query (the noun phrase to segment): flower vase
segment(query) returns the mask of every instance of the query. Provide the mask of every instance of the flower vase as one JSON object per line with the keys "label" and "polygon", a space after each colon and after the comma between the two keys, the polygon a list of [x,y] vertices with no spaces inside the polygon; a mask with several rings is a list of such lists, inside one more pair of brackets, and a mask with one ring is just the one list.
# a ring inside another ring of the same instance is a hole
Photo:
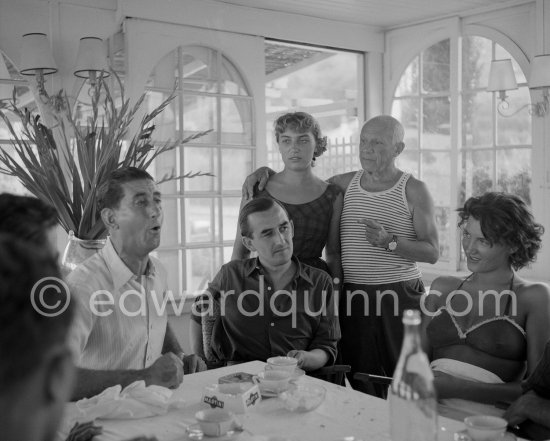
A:
{"label": "flower vase", "polygon": [[75,236],[73,231],[69,232],[68,242],[63,254],[61,264],[64,271],[65,275],[69,273],[73,270],[80,264],[103,248],[106,242],[106,239],[94,239],[86,240],[80,239]]}

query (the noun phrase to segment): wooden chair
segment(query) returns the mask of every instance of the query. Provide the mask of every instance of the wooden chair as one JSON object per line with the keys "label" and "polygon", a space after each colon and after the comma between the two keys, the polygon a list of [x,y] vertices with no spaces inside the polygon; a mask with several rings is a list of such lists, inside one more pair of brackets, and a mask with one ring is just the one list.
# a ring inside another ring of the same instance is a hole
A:
{"label": "wooden chair", "polygon": [[351,371],[351,365],[340,365],[336,364],[338,365],[325,366],[317,370],[308,372],[308,375],[330,382],[338,385],[345,386],[345,374]]}

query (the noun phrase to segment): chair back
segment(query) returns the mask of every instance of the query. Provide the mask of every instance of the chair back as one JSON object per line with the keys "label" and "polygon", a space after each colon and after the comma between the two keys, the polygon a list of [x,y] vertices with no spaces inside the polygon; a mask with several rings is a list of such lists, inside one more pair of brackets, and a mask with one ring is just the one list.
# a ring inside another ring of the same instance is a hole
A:
{"label": "chair back", "polygon": [[330,382],[338,385],[345,386],[345,374],[351,371],[351,365],[340,365],[336,364],[338,365],[326,366],[314,371],[308,372],[308,375]]}

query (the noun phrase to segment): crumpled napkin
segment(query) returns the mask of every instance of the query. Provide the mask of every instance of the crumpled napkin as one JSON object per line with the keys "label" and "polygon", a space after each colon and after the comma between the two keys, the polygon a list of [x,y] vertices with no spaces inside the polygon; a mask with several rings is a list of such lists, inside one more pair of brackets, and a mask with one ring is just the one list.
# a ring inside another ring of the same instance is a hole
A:
{"label": "crumpled napkin", "polygon": [[82,417],[90,420],[97,419],[134,419],[166,414],[169,410],[183,407],[186,402],[182,399],[174,400],[170,401],[173,391],[164,387],[154,385],[146,386],[144,381],[140,380],[129,385],[124,389],[119,385],[114,386],[106,389],[101,393],[91,398],[86,398],[76,402],[76,406]]}

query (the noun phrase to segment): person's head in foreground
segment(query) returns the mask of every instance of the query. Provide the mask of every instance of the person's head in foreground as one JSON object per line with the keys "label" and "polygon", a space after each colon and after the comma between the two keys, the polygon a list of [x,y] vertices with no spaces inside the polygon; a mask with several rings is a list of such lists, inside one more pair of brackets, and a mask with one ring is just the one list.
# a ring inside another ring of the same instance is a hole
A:
{"label": "person's head in foreground", "polygon": [[541,239],[544,229],[540,224],[536,223],[527,205],[519,196],[497,192],[488,192],[480,196],[469,198],[459,210],[459,226],[462,230],[462,244],[467,260],[468,269],[473,272],[485,272],[505,266],[518,270],[526,266],[535,260],[537,253],[541,246]]}
{"label": "person's head in foreground", "polygon": [[310,167],[314,165],[315,159],[323,154],[326,150],[327,142],[327,138],[322,136],[320,125],[316,119],[310,114],[303,112],[287,113],[278,117],[274,124],[275,137],[285,166],[292,169],[302,169]]}
{"label": "person's head in foreground", "polygon": [[50,250],[53,256],[58,257],[58,252],[56,240],[57,214],[55,208],[39,199],[34,197],[14,195],[9,193],[2,193],[0,196],[0,233],[6,233],[23,240],[31,242],[40,247],[45,247]]}
{"label": "person's head in foreground", "polygon": [[394,167],[396,158],[404,150],[404,129],[401,123],[393,117],[388,115],[380,115],[370,119],[363,125],[360,136],[360,160],[363,169],[368,172],[383,172]]}
{"label": "person's head in foreground", "polygon": [[161,203],[161,195],[153,179],[146,171],[133,167],[128,167],[113,171],[107,180],[98,191],[98,208],[116,249],[120,253],[143,258],[159,246],[163,214]]}
{"label": "person's head in foreground", "polygon": [[66,335],[72,319],[72,310],[66,286],[62,281],[57,262],[48,250],[40,248],[9,235],[0,235],[0,432],[3,440],[48,441],[53,439],[65,405],[69,398],[73,386],[74,368],[71,354],[66,341]]}
{"label": "person's head in foreground", "polygon": [[267,268],[273,268],[290,263],[293,252],[293,226],[286,211],[278,202],[271,198],[260,197],[249,202],[242,208],[239,218],[239,224],[244,245],[251,251],[257,251],[260,262]]}

